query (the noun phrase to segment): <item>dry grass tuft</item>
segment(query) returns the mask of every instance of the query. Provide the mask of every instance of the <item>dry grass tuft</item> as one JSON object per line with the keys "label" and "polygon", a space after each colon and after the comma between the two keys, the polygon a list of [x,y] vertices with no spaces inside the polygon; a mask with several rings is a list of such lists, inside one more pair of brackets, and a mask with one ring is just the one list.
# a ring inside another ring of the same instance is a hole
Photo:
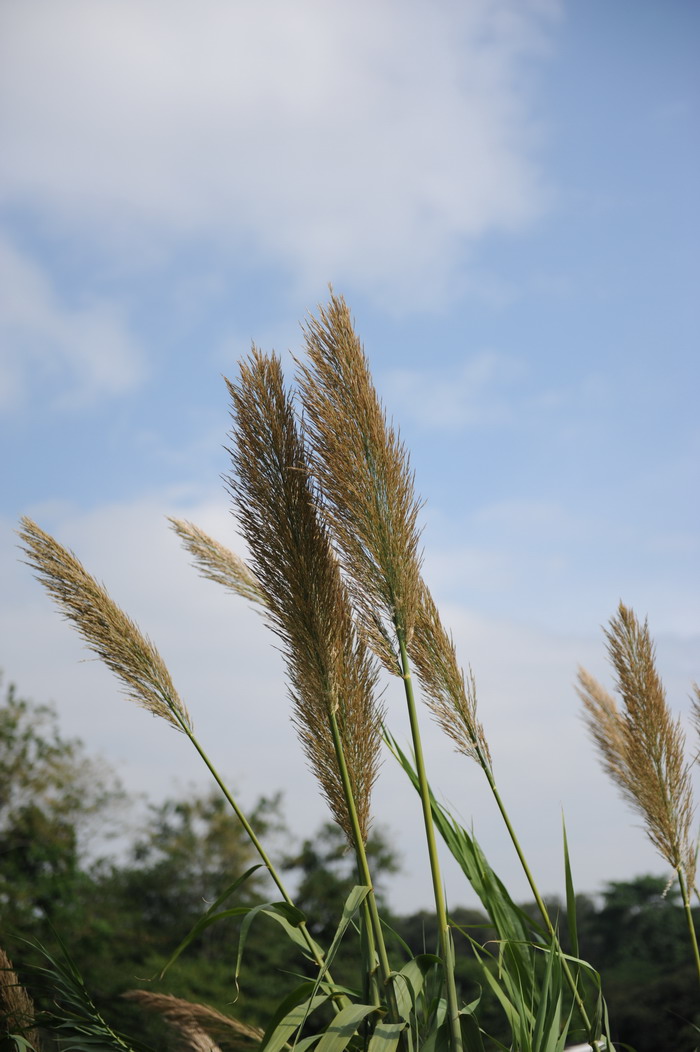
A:
{"label": "dry grass tuft", "polygon": [[7,954],[0,947],[0,1037],[15,1034],[21,1035],[38,1051],[41,1047],[38,1034],[35,1029],[35,1010],[32,1000],[19,979]]}
{"label": "dry grass tuft", "polygon": [[122,995],[127,999],[135,1001],[149,1011],[159,1013],[178,1034],[180,1047],[195,1052],[218,1052],[218,1045],[213,1042],[213,1037],[228,1046],[244,1049],[260,1044],[265,1031],[257,1027],[247,1025],[204,1004],[190,1002],[172,995],[154,993],[146,990],[131,990]]}
{"label": "dry grass tuft", "polygon": [[211,537],[198,527],[188,521],[169,518],[171,525],[193,558],[194,563],[203,577],[221,584],[248,601],[263,605],[265,601],[262,591],[254,574],[242,559],[229,549]]}
{"label": "dry grass tuft", "polygon": [[314,471],[318,476],[344,566],[351,582],[352,595],[370,645],[391,673],[401,672],[393,640],[394,629],[409,643],[421,594],[418,516],[420,505],[415,495],[407,450],[388,421],[376,393],[361,342],[354,331],[351,315],[342,297],[332,294],[328,308],[319,308],[318,318],[311,317],[304,330],[310,366],[300,366],[300,384],[309,432]]}
{"label": "dry grass tuft", "polygon": [[310,475],[305,446],[297,426],[292,402],[285,389],[278,357],[263,355],[254,348],[249,361],[242,363],[238,384],[228,382],[234,423],[232,457],[235,474],[227,481],[236,502],[236,513],[252,556],[254,571],[265,599],[270,625],[282,641],[289,672],[295,724],[309,762],[320,783],[333,813],[352,844],[354,839],[331,729],[331,716],[336,717],[364,840],[368,833],[370,817],[370,794],[379,766],[381,712],[374,699],[376,670],[354,629],[351,608],[325,524],[317,510],[317,496]]}
{"label": "dry grass tuft", "polygon": [[125,694],[145,709],[166,720],[179,730],[191,729],[190,717],[172,682],[168,671],[156,648],[111,598],[103,586],[88,573],[73,553],[61,545],[29,518],[24,517],[19,534],[28,564],[67,618],[72,621],[87,644],[121,680]]}
{"label": "dry grass tuft", "polygon": [[600,754],[602,765],[630,804],[643,817],[648,836],[664,859],[693,887],[695,875],[695,847],[691,829],[694,815],[690,767],[685,758],[685,737],[679,721],[672,717],[655,663],[655,653],[646,621],[641,626],[632,610],[620,604],[617,616],[612,618],[606,634],[609,657],[616,673],[616,686],[623,703],[623,711],[619,710],[614,698],[587,672],[580,670],[578,692],[584,704],[584,718]]}

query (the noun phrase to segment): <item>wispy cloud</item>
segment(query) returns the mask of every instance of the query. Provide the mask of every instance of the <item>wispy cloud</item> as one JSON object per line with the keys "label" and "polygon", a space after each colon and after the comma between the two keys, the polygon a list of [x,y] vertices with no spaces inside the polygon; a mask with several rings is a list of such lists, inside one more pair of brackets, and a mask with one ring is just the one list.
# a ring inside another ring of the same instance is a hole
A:
{"label": "wispy cloud", "polygon": [[523,363],[514,357],[500,352],[485,350],[472,355],[459,367],[438,371],[432,366],[428,369],[391,370],[383,378],[384,386],[392,403],[402,405],[406,414],[411,416],[426,428],[450,431],[458,431],[468,427],[502,425],[512,421],[514,412],[513,400],[517,393],[514,385],[522,378],[525,368]]}
{"label": "wispy cloud", "polygon": [[119,394],[132,388],[143,376],[142,355],[118,310],[108,303],[98,301],[78,306],[70,305],[63,300],[40,265],[16,249],[0,233],[0,412],[10,412],[20,407],[41,381],[51,384],[50,403],[55,407],[68,409],[89,404],[105,396]]}
{"label": "wispy cloud", "polygon": [[127,0],[97,8],[87,0],[30,0],[5,7],[0,17],[4,42],[0,89],[11,102],[2,123],[4,160],[0,197],[90,231],[95,226],[121,244],[140,235],[150,252],[153,237],[208,236],[248,257],[284,265],[302,283],[329,279],[420,302],[442,300],[457,281],[464,248],[490,230],[518,228],[535,218],[544,202],[536,155],[538,133],[531,114],[530,70],[523,60],[541,56],[558,9],[554,0],[475,0],[464,4],[358,0],[354,5],[328,5],[316,0],[228,3],[224,0],[205,0],[196,6],[171,0]]}

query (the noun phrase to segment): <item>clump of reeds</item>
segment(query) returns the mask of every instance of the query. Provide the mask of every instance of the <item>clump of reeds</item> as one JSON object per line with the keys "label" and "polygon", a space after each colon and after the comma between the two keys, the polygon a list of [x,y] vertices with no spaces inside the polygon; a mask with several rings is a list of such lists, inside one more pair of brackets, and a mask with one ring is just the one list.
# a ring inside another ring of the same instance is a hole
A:
{"label": "clump of reeds", "polygon": [[279,359],[254,350],[248,362],[242,363],[238,383],[228,382],[234,422],[232,456],[234,471],[227,481],[236,501],[237,517],[251,552],[253,573],[265,600],[268,620],[281,640],[288,669],[295,724],[311,767],[321,784],[335,818],[344,829],[351,844],[355,845],[355,831],[338,761],[333,723],[337,723],[363,843],[369,832],[371,789],[378,773],[381,711],[375,700],[376,670],[354,626],[351,609],[325,522],[320,517],[303,439],[299,431],[291,398],[285,389]]}
{"label": "clump of reeds", "polygon": [[[311,450],[311,463],[322,493],[323,507],[330,522],[365,636],[390,673],[400,676],[404,684],[426,837],[447,987],[448,1009],[454,1047],[460,1048],[459,1015],[454,986],[450,929],[435,839],[431,800],[412,683],[411,664],[416,667],[432,716],[455,743],[458,750],[478,762],[483,769],[528,880],[553,946],[559,946],[555,929],[496,786],[488,745],[476,712],[477,699],[473,675],[466,679],[457,661],[455,649],[422,575],[417,519],[420,508],[407,451],[381,404],[372,381],[369,365],[345,300],[331,292],[330,303],[307,322],[304,331],[308,364],[300,365],[300,390]],[[562,956],[562,966],[588,1033],[594,1033],[568,964]]]}
{"label": "clump of reeds", "polygon": [[[254,348],[249,360],[241,364],[238,383],[228,382],[233,421],[232,474],[227,481],[235,501],[237,517],[250,550],[254,575],[264,599],[267,621],[281,640],[288,671],[294,723],[305,753],[332,812],[356,854],[359,878],[368,888],[365,931],[370,953],[377,952],[385,985],[391,977],[365,849],[371,818],[371,791],[379,769],[382,711],[376,699],[377,669],[354,623],[353,614],[327,525],[318,510],[319,498],[290,394],[286,391],[278,356],[265,356]],[[396,1001],[388,990],[392,1014],[396,1016]]]}
{"label": "clump of reeds", "polygon": [[[30,566],[93,651],[117,674],[129,696],[188,735],[239,818],[284,900],[239,911],[268,913],[315,966],[314,980],[302,983],[285,1001],[285,1012],[264,1039],[278,1048],[293,1042],[319,1004],[329,1005],[337,1015],[318,1046],[332,1050],[339,1034],[374,1052],[417,1052],[419,1028],[429,1046],[460,1052],[469,1034],[468,1048],[482,1047],[475,1006],[460,1003],[455,976],[456,958],[436,844],[436,827],[477,892],[499,934],[499,980],[484,964],[486,980],[496,987],[520,1050],[561,1047],[575,1016],[562,1017],[562,990],[567,983],[590,1047],[597,1047],[603,1024],[589,1019],[581,987],[582,962],[567,960],[497,789],[486,737],[478,717],[474,676],[461,670],[454,645],[422,575],[418,501],[407,451],[376,394],[365,355],[344,300],[334,295],[305,326],[307,361],[299,364],[297,394],[286,387],[279,358],[253,348],[234,381],[228,381],[232,416],[230,489],[236,518],[250,553],[250,566],[193,524],[170,520],[201,573],[258,606],[281,644],[288,672],[293,724],[333,815],[355,853],[359,883],[349,896],[328,954],[315,943],[257,836],[195,736],[187,713],[155,648],[68,550],[25,518],[21,535]],[[375,658],[403,682],[415,765],[394,749],[419,792],[438,923],[439,956],[422,955],[399,968],[389,960],[365,847],[372,817],[371,793],[380,762],[383,709],[377,698],[378,667]],[[512,902],[475,841],[435,800],[428,780],[413,682],[414,668],[432,715],[461,753],[476,761],[484,771],[545,922],[537,925]],[[204,1008],[141,992],[131,995],[174,1024],[191,1049],[203,1048],[213,1017]],[[356,919],[362,942],[364,975],[361,995],[334,985],[328,968]],[[222,903],[247,877],[244,873],[211,908],[194,932],[213,922]],[[547,958],[546,982],[538,985],[538,956]],[[572,892],[569,898],[570,927],[575,927]],[[189,943],[189,935],[170,961]]]}
{"label": "clump of reeds", "polygon": [[700,957],[690,909],[690,892],[695,883],[697,844],[693,833],[694,807],[690,764],[685,755],[685,735],[679,719],[674,719],[666,699],[666,693],[656,667],[655,650],[646,619],[642,625],[631,609],[621,603],[605,632],[608,655],[616,676],[616,689],[622,701],[621,710],[614,697],[583,669],[579,670],[577,690],[584,706],[584,718],[604,768],[631,807],[642,817],[647,835],[661,856],[677,874],[689,923],[689,929],[700,978]]}

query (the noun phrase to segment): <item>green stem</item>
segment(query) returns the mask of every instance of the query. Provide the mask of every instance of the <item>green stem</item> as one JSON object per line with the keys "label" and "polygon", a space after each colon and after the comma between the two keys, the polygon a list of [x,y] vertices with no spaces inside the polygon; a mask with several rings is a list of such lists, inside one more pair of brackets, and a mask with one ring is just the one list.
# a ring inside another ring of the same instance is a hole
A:
{"label": "green stem", "polygon": [[681,868],[677,872],[687,922],[697,971],[700,982],[700,951],[692,915],[690,896]]}
{"label": "green stem", "polygon": [[478,756],[492,792],[522,867],[540,913],[553,944],[560,951],[562,967],[584,1025],[591,1048],[597,1049],[594,1029],[589,1018],[576,981],[562,952],[560,944],[546,906],[541,896],[497,787],[491,768],[479,749]]}
{"label": "green stem", "polygon": [[457,994],[454,973],[454,961],[435,836],[430,797],[430,791],[426,773],[409,660],[403,632],[397,632],[400,650],[402,674],[407,703],[412,740],[428,850],[440,941],[440,947],[445,976],[449,1022],[452,1039],[452,1052],[462,1052],[462,1039]]}
{"label": "green stem", "polygon": [[[293,902],[284,885],[281,878],[248,820],[201,745],[191,730],[184,722],[180,721],[182,729],[198,753],[241,824],[285,902],[294,907]],[[319,969],[324,966],[324,958],[323,953],[309,932],[303,920],[299,926],[310,953]],[[330,974],[327,970],[326,975],[330,984],[334,983]],[[334,997],[333,1002],[335,1010],[339,1010]],[[342,1003],[348,1004],[347,998],[343,996]]]}
{"label": "green stem", "polygon": [[[363,936],[366,941],[365,950],[365,956],[368,963],[366,978],[366,996],[375,1006],[380,1006],[381,1002],[376,973],[376,963],[377,957],[373,931],[372,917],[367,900],[362,902],[363,918]],[[361,883],[364,878],[360,877]]]}
{"label": "green stem", "polygon": [[383,982],[385,987],[391,1013],[395,1021],[401,1021],[393,987],[392,972],[387,953],[372,880],[350,778],[345,757],[342,741],[335,711],[331,710],[329,717],[336,755],[351,826],[359,874],[362,883],[370,888],[366,900],[370,921],[370,926],[373,933]]}

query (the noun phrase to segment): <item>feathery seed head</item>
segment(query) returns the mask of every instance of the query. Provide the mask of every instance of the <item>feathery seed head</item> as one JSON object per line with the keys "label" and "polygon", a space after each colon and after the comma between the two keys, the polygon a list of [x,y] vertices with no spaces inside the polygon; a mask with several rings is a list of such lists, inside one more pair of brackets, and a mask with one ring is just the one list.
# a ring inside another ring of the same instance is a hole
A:
{"label": "feathery seed head", "polygon": [[436,721],[456,745],[457,751],[490,768],[491,759],[483,728],[477,718],[476,687],[471,669],[467,681],[458,663],[453,640],[444,627],[433,598],[424,584],[414,632],[408,651],[426,695],[426,701]]}
{"label": "feathery seed head", "polygon": [[664,859],[676,870],[683,871],[689,886],[693,887],[695,871],[695,851],[691,829],[694,813],[690,768],[685,759],[685,737],[679,720],[674,720],[667,703],[664,689],[656,668],[654,648],[646,621],[641,626],[632,610],[621,603],[606,632],[609,656],[616,674],[616,685],[624,706],[619,710],[614,699],[586,671],[580,670],[578,692],[584,704],[586,723],[600,754],[603,766],[632,807],[643,816],[648,836]]}
{"label": "feathery seed head", "polygon": [[205,1004],[185,1000],[172,995],[143,990],[129,990],[121,996],[135,1002],[147,1010],[162,1015],[166,1021],[180,1036],[183,1048],[188,1048],[195,1052],[219,1052],[210,1035],[220,1038],[227,1048],[232,1044],[243,1049],[249,1049],[261,1043],[264,1031],[258,1027],[248,1025]]}
{"label": "feathery seed head", "polygon": [[368,834],[370,793],[378,771],[381,713],[374,700],[376,671],[354,629],[350,606],[324,521],[318,513],[318,495],[311,475],[305,445],[296,420],[292,401],[285,390],[279,358],[264,356],[255,347],[249,359],[241,365],[239,382],[228,382],[234,424],[232,458],[234,472],[227,481],[236,505],[236,514],[251,553],[255,577],[265,598],[269,623],[281,640],[289,672],[294,711],[293,719],[309,762],[336,818],[352,842],[352,828],[336,758],[330,718],[336,716],[364,839]]}
{"label": "feathery seed head", "polygon": [[103,586],[88,573],[73,553],[61,545],[29,518],[24,517],[19,534],[28,564],[67,618],[72,621],[90,649],[100,657],[122,682],[124,693],[138,704],[166,720],[179,730],[191,729],[190,717],[172,682],[168,671],[156,648],[111,598]]}
{"label": "feathery seed head", "polygon": [[2,948],[0,948],[0,1015],[3,1031],[7,1034],[17,1033],[22,1035],[37,1052],[41,1049],[39,1036],[35,1028],[35,1008],[32,1000],[16,974],[12,962]]}
{"label": "feathery seed head", "polygon": [[194,563],[203,577],[223,585],[244,599],[264,606],[264,597],[254,574],[240,557],[190,522],[173,518],[169,518],[172,527],[193,558]]}
{"label": "feathery seed head", "polygon": [[396,673],[398,661],[387,625],[410,641],[421,588],[418,519],[419,503],[414,494],[414,482],[406,449],[387,419],[374,387],[363,348],[353,328],[350,313],[343,298],[332,294],[328,308],[319,308],[318,318],[311,317],[304,330],[309,365],[299,367],[300,386],[308,425],[313,468],[318,477],[333,530],[367,640],[390,672]]}

